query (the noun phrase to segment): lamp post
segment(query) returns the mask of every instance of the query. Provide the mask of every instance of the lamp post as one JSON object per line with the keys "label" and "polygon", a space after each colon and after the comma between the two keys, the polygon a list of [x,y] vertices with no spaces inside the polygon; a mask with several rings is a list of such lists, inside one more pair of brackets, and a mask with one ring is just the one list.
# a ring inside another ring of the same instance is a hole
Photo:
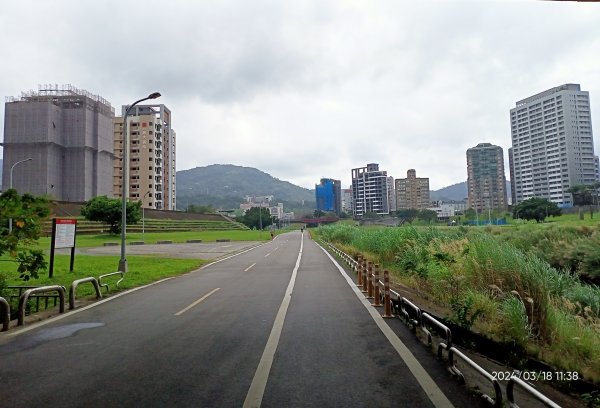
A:
{"label": "lamp post", "polygon": [[[29,158],[21,160],[16,162],[11,166],[9,180],[9,189],[13,189],[13,171],[14,169],[18,164],[33,160],[30,156]],[[13,232],[12,231],[12,218],[9,218],[9,233]]]}
{"label": "lamp post", "polygon": [[125,244],[126,236],[126,213],[128,193],[128,171],[129,165],[128,161],[129,141],[127,130],[127,117],[134,106],[146,100],[155,99],[162,95],[158,92],[154,92],[146,97],[136,101],[127,108],[123,116],[123,130],[122,169],[122,209],[121,232],[121,258],[119,262],[118,270],[122,272],[127,272],[126,248]]}

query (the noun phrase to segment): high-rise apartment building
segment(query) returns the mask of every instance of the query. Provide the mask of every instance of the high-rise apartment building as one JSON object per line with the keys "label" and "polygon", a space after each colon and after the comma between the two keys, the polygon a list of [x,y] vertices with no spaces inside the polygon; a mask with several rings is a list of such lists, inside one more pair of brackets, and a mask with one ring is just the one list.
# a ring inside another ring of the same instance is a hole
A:
{"label": "high-rise apartment building", "polygon": [[468,207],[474,209],[478,212],[497,210],[504,211],[507,207],[506,178],[504,171],[504,161],[502,148],[488,143],[481,143],[476,146],[467,150],[467,167]]}
{"label": "high-rise apartment building", "polygon": [[[141,201],[144,208],[171,210],[176,210],[175,160],[176,156],[176,135],[171,126],[171,112],[164,104],[138,105],[134,107],[127,117],[130,147],[129,154],[129,199],[133,201]],[[114,118],[114,150],[115,154],[114,167],[113,196],[122,197],[123,120],[123,116]],[[127,106],[123,106],[121,112],[125,113]]]}
{"label": "high-rise apartment building", "polygon": [[580,84],[564,84],[516,102],[516,107],[510,110],[512,149],[510,150],[513,204],[535,197],[546,198],[562,207],[568,207],[573,205],[572,195],[567,192],[570,187],[582,184],[589,185],[596,181],[594,152],[589,93],[581,90]]}
{"label": "high-rise apartment building", "polygon": [[387,171],[379,171],[379,164],[372,163],[362,168],[352,169],[352,180],[353,210],[354,216],[359,218],[370,212],[378,214],[389,214],[387,178]]}
{"label": "high-rise apartment building", "polygon": [[315,186],[316,204],[317,210],[333,212],[338,216],[341,212],[341,181],[327,178],[322,178],[319,184]]}
{"label": "high-rise apartment building", "polygon": [[20,160],[32,158],[32,160],[14,167],[13,176],[13,186],[21,193],[27,192],[36,195],[47,195],[60,201],[83,202],[100,195],[112,196],[112,181],[113,144],[112,123],[115,111],[105,99],[69,85],[39,86],[38,91],[25,92],[19,97],[8,97],[5,106],[5,121],[3,149],[3,186],[8,189],[11,167]]}
{"label": "high-rise apartment building", "polygon": [[396,200],[398,210],[403,209],[425,209],[431,206],[430,199],[429,178],[416,178],[416,169],[409,169],[407,172],[407,177],[403,179],[396,179]]}
{"label": "high-rise apartment building", "polygon": [[398,210],[397,209],[397,203],[395,185],[394,179],[392,176],[388,176],[387,182],[388,196],[388,200],[389,210],[390,212]]}
{"label": "high-rise apartment building", "polygon": [[346,189],[342,189],[342,211],[347,212],[345,213],[351,214],[353,210],[352,190],[353,189],[350,188]]}

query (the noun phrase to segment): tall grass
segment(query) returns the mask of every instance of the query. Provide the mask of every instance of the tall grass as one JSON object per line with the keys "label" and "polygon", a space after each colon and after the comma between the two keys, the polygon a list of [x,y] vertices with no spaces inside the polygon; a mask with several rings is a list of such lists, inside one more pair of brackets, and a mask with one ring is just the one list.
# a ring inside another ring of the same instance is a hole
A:
{"label": "tall grass", "polygon": [[412,227],[369,229],[334,225],[320,228],[317,232],[326,239],[362,253],[375,261],[387,263],[398,275],[410,277],[409,281],[428,293],[438,304],[448,309],[448,318],[461,325],[485,330],[490,336],[500,341],[510,342],[530,351],[538,351],[559,368],[572,369],[576,366],[590,379],[600,382],[600,290],[597,286],[583,284],[570,268],[555,268],[537,254],[543,247],[552,248],[568,239],[600,236],[595,230],[570,228],[563,231],[557,228],[545,228],[540,232],[528,228],[511,236],[500,233],[491,234],[480,230],[417,228]]}

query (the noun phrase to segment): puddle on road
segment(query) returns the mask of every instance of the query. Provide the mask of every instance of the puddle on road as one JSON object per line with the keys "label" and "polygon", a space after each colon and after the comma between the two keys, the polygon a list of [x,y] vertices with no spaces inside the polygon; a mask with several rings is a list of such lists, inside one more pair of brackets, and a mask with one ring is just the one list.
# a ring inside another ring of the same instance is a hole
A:
{"label": "puddle on road", "polygon": [[16,340],[5,345],[0,346],[0,355],[7,354],[33,348],[46,342],[72,336],[81,330],[94,328],[104,326],[104,323],[75,323],[51,328],[43,329],[31,334],[25,334],[16,338]]}

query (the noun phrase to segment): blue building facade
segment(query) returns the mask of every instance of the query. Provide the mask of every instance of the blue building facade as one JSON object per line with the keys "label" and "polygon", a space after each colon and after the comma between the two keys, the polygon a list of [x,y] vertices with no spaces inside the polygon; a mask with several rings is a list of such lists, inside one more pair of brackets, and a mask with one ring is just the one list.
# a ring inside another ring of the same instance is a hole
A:
{"label": "blue building facade", "polygon": [[340,215],[341,211],[341,181],[327,178],[323,178],[315,187],[317,210],[328,212],[333,212],[337,215]]}

